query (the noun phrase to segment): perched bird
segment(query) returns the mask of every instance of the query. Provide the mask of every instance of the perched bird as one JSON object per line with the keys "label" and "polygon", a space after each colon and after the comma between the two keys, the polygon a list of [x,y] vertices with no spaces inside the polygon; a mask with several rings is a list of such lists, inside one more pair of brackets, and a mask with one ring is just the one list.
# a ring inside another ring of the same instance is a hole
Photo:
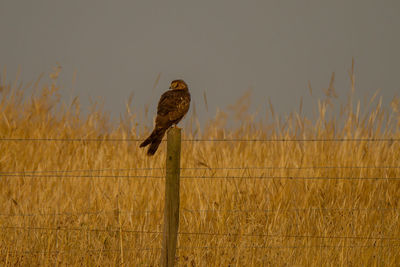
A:
{"label": "perched bird", "polygon": [[151,134],[144,142],[140,144],[140,147],[150,146],[147,152],[147,155],[152,156],[157,150],[167,129],[169,129],[173,124],[176,128],[177,123],[178,124],[188,111],[189,109],[191,98],[188,88],[187,84],[182,80],[175,80],[171,82],[170,89],[164,93],[162,95],[158,103],[157,111],[157,115],[155,123],[155,127]]}

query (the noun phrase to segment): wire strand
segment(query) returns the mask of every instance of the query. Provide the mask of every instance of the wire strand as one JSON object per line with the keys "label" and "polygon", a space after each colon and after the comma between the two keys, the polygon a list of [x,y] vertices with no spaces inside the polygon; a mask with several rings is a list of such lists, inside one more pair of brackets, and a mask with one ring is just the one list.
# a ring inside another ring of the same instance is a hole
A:
{"label": "wire strand", "polygon": [[[214,250],[217,254],[218,250],[225,249],[233,250],[234,249],[346,249],[344,248],[353,249],[366,249],[399,248],[400,244],[393,244],[389,245],[313,245],[295,246],[297,245],[289,246],[191,246],[193,247],[185,246],[177,247],[177,250],[185,251],[190,250]],[[41,254],[45,255],[56,254],[63,254],[68,253],[85,252],[90,254],[93,253],[119,253],[122,251],[119,249],[78,249],[80,248],[74,249],[72,248],[67,250],[59,250],[33,251],[26,250],[22,251],[14,250],[1,250],[5,255],[10,254],[14,255],[25,254]],[[162,247],[129,247],[122,250],[127,251],[145,251],[162,250]]]}
{"label": "wire strand", "polygon": [[[263,234],[224,233],[212,232],[179,232],[178,235],[194,235],[217,236],[242,237],[259,237],[282,238],[293,238],[306,239],[310,238],[315,239],[351,239],[374,240],[396,240],[400,241],[400,237],[394,237],[382,236],[378,237],[368,236],[333,236],[311,235],[289,235],[267,234],[263,233]],[[8,226],[2,226],[0,229],[29,230],[28,231],[34,230],[45,231],[72,231],[95,232],[119,232],[139,234],[163,234],[163,231],[154,231],[146,230],[148,231],[138,230],[124,229],[120,229],[116,227],[113,229],[97,229],[75,228],[49,227],[30,227]]]}
{"label": "wire strand", "polygon": [[[182,142],[396,142],[400,141],[400,138],[336,138],[318,139],[314,138],[308,139],[288,139],[284,138],[272,139],[239,139],[241,138],[223,139],[225,138],[220,139],[183,139]],[[60,142],[141,142],[145,139],[125,138],[0,138],[0,141],[32,141],[43,142],[47,141]]]}
{"label": "wire strand", "polygon": [[[244,166],[242,167],[181,167],[180,169],[184,171],[187,170],[199,170],[203,171],[224,170],[301,170],[324,169],[400,169],[400,166],[301,166],[297,167],[285,166]],[[85,172],[83,173],[92,172],[119,172],[140,171],[165,170],[165,168],[159,167],[139,167],[137,168],[129,168],[107,169],[87,169],[65,170],[39,170],[41,171],[30,170],[22,171],[24,170],[16,171],[0,171],[0,175],[13,174],[29,174],[52,173],[64,173]]]}
{"label": "wire strand", "polygon": [[[400,208],[393,207],[389,208],[323,208],[311,207],[309,208],[302,208],[280,209],[253,209],[249,210],[231,209],[193,209],[181,208],[180,212],[199,213],[275,213],[298,212],[370,212],[393,211],[400,214]],[[8,213],[0,213],[0,217],[20,217],[51,216],[84,216],[88,215],[111,214],[116,214],[118,213],[130,215],[142,214],[151,213],[163,213],[163,210],[135,210],[133,211],[116,210],[112,211],[72,212],[48,213],[18,213],[14,214]]]}
{"label": "wire strand", "polygon": [[[270,176],[266,175],[252,176],[234,176],[230,175],[222,176],[214,176],[198,175],[186,176],[184,175],[179,178],[184,179],[208,180],[229,179],[235,179],[252,180],[256,179],[279,180],[285,179],[286,180],[338,180],[357,181],[361,180],[378,181],[400,181],[400,177],[340,177],[318,176]],[[146,178],[161,179],[165,179],[165,177],[161,175],[95,175],[71,175],[49,174],[7,174],[1,173],[0,177],[9,177],[32,178],[113,178],[111,179],[120,178],[130,179],[137,178]]]}
{"label": "wire strand", "polygon": [[337,248],[335,249],[352,248],[372,248],[376,249],[385,248],[396,248],[400,247],[400,244],[393,244],[389,245],[321,245],[299,246],[245,246],[209,246],[187,247],[177,247],[178,250],[182,250],[205,249],[209,250],[228,249],[281,249],[309,249],[313,248],[318,249],[332,249]]}
{"label": "wire strand", "polygon": [[234,139],[185,139],[181,141],[186,142],[395,142],[400,141],[400,139],[396,138],[340,138],[317,139],[312,138],[310,139],[288,139],[284,138],[278,139],[238,139],[232,138]]}
{"label": "wire strand", "polygon": [[311,176],[307,177],[285,176],[181,176],[182,179],[246,179],[276,179],[299,180],[374,180],[372,181],[383,180],[385,181],[390,180],[400,180],[400,177],[327,177]]}
{"label": "wire strand", "polygon": [[[333,177],[325,176],[327,177],[311,176],[298,177],[296,176],[263,176],[265,175],[257,176],[232,176],[226,175],[228,176],[181,176],[180,179],[187,179],[192,180],[196,179],[201,180],[233,179],[254,180],[261,180],[265,179],[270,180],[278,179],[295,180],[336,180],[357,181],[361,180],[378,181],[399,181],[400,177]],[[128,179],[141,178],[164,179],[166,178],[164,176],[146,175],[65,175],[49,174],[43,175],[37,174],[0,174],[0,177],[9,177],[32,178],[114,178],[124,178]]]}

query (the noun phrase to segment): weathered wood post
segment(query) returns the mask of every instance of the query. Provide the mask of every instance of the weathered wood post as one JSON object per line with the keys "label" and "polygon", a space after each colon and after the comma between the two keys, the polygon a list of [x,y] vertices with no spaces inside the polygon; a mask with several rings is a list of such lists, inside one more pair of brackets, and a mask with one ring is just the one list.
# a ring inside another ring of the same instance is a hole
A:
{"label": "weathered wood post", "polygon": [[165,195],[164,218],[164,222],[163,239],[161,255],[161,266],[174,266],[176,248],[179,223],[179,211],[180,197],[179,193],[180,185],[180,163],[181,141],[181,129],[177,128],[171,128],[167,134],[167,145],[166,168]]}

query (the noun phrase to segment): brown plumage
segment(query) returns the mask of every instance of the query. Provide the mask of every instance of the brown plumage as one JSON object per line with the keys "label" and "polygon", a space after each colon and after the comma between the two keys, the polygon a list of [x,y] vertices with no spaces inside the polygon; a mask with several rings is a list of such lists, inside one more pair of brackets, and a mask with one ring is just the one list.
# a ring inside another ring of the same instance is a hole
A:
{"label": "brown plumage", "polygon": [[156,124],[154,129],[148,138],[144,142],[140,144],[140,147],[150,146],[147,152],[148,156],[154,155],[158,148],[167,129],[174,125],[178,124],[188,111],[190,104],[191,99],[187,84],[182,80],[175,80],[171,82],[170,89],[171,89],[162,94],[158,104],[157,111]]}

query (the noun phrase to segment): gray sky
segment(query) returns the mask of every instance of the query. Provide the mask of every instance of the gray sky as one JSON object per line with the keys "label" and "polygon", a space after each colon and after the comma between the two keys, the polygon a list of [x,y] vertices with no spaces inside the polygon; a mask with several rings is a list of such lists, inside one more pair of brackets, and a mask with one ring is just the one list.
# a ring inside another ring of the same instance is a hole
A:
{"label": "gray sky", "polygon": [[[145,104],[150,104],[150,112],[154,113],[160,94],[167,89],[171,80],[178,78],[184,78],[189,85],[198,113],[202,119],[214,115],[217,107],[223,108],[235,102],[247,89],[252,88],[252,111],[265,107],[269,97],[278,112],[283,114],[297,109],[303,95],[305,111],[309,111],[316,106],[316,99],[323,96],[323,89],[328,87],[332,71],[336,73],[336,88],[340,102],[344,102],[349,91],[349,72],[352,57],[355,58],[357,95],[361,97],[370,96],[379,88],[386,104],[400,91],[400,1],[347,0],[327,1],[316,0],[310,1],[291,0],[287,1],[187,1],[106,1],[48,0],[22,1],[0,0],[0,68],[7,67],[8,79],[13,80],[20,66],[23,81],[28,82],[43,72],[48,72],[58,63],[63,67],[60,82],[67,103],[73,95],[79,95],[86,107],[91,99],[104,98],[105,109],[116,115],[123,111],[128,97],[134,92],[132,108],[143,112]],[[208,95],[209,112],[204,109],[203,91]],[[314,96],[309,97],[308,80],[312,84]],[[159,73],[161,77],[153,91],[153,86]],[[77,75],[73,85],[74,71]]]}

